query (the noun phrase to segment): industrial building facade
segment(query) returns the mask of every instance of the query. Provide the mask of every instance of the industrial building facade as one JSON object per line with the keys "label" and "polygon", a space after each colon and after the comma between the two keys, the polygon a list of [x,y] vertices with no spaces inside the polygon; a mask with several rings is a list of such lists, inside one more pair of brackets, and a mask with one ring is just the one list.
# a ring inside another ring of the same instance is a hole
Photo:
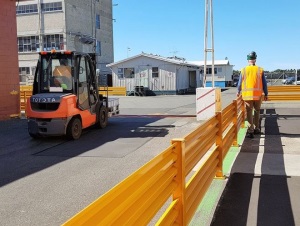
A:
{"label": "industrial building facade", "polygon": [[35,72],[38,56],[37,52],[44,51],[49,51],[53,49],[58,50],[68,50],[93,53],[97,54],[97,68],[100,69],[100,74],[106,74],[111,72],[105,66],[114,60],[113,48],[113,35],[112,0],[33,0],[18,3],[16,8],[17,20],[17,36],[19,64],[19,72],[21,84],[30,84],[33,78]]}

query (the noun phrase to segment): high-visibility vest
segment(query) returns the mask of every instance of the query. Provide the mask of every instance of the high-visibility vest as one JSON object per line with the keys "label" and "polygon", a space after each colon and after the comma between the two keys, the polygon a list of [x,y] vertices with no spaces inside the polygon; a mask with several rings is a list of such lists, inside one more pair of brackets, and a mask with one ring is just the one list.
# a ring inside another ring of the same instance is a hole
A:
{"label": "high-visibility vest", "polygon": [[242,78],[241,87],[241,91],[243,100],[260,100],[262,95],[263,89],[262,77],[263,73],[263,69],[255,65],[251,65],[247,66],[241,70]]}

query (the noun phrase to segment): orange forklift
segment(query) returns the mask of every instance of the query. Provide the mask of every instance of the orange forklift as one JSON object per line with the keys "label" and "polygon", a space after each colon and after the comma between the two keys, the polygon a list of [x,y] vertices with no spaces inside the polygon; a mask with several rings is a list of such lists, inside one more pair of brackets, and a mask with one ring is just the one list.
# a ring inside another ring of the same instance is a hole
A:
{"label": "orange forklift", "polygon": [[[75,140],[80,138],[83,129],[93,126],[104,129],[107,125],[109,116],[119,113],[118,99],[109,100],[108,95],[100,95],[98,89],[98,74],[96,71],[96,59],[95,54],[82,53],[73,51],[57,51],[53,50],[49,52],[40,52],[33,84],[33,91],[32,95],[27,103],[26,108],[29,135],[34,138],[46,136],[57,136],[66,135],[67,138]],[[106,91],[108,90],[106,85]]]}

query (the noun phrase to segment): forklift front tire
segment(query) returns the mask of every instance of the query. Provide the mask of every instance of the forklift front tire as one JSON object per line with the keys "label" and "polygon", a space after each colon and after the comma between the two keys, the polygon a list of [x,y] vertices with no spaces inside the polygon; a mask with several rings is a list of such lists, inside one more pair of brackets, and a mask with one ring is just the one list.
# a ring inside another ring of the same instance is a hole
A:
{"label": "forklift front tire", "polygon": [[78,118],[72,118],[68,125],[66,134],[68,139],[75,140],[79,139],[81,135],[82,131],[82,127],[81,120]]}

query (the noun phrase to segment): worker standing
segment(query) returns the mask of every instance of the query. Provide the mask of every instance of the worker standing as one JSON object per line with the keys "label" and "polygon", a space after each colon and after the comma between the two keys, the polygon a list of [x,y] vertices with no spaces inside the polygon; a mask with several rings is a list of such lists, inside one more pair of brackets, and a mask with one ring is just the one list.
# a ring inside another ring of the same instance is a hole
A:
{"label": "worker standing", "polygon": [[[242,95],[242,99],[246,102],[247,119],[249,124],[247,132],[247,137],[254,138],[254,134],[261,134],[260,127],[260,110],[262,99],[262,95],[264,92],[264,100],[267,101],[268,99],[268,93],[267,82],[265,77],[263,68],[256,65],[256,59],[257,57],[256,52],[252,51],[251,53],[247,55],[248,64],[249,65],[241,69],[238,85],[238,91],[237,96]],[[253,108],[254,110],[254,118],[253,115]]]}

